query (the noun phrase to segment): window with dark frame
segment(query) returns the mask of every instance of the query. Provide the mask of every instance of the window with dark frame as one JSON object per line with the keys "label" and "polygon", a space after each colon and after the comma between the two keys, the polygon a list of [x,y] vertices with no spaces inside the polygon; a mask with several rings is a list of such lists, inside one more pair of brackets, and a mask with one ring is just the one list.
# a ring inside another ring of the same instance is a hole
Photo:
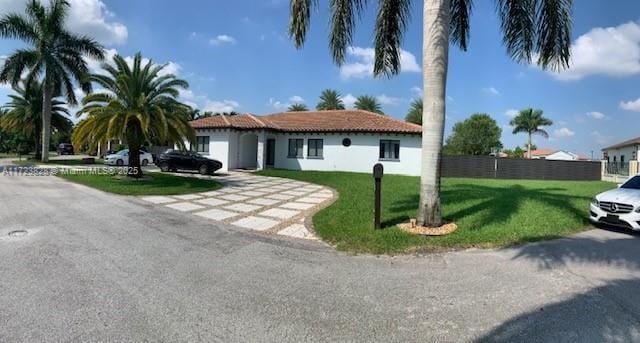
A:
{"label": "window with dark frame", "polygon": [[399,160],[400,148],[400,140],[380,140],[380,147],[379,158],[382,160]]}
{"label": "window with dark frame", "polygon": [[308,151],[307,158],[323,158],[323,139],[308,139]]}
{"label": "window with dark frame", "polygon": [[304,140],[302,139],[289,139],[289,143],[288,156],[290,158],[302,158],[303,156],[303,150]]}
{"label": "window with dark frame", "polygon": [[209,136],[197,136],[196,139],[196,152],[207,153],[209,153]]}

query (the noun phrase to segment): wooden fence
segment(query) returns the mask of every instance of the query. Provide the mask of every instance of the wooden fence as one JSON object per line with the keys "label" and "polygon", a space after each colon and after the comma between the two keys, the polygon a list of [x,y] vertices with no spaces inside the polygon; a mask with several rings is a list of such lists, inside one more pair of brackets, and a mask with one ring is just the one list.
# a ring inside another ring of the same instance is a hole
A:
{"label": "wooden fence", "polygon": [[514,179],[566,180],[600,180],[602,176],[601,161],[567,161],[535,159],[497,158],[489,156],[442,156],[441,172],[443,177],[460,177],[483,178]]}

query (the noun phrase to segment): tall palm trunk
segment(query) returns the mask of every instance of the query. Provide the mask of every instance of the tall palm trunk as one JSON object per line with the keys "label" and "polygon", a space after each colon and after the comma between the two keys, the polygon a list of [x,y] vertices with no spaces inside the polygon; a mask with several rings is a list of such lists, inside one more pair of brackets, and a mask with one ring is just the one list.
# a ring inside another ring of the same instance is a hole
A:
{"label": "tall palm trunk", "polygon": [[48,162],[49,155],[49,151],[51,128],[51,117],[52,95],[53,91],[50,79],[47,74],[45,76],[43,90],[43,97],[42,130],[42,135],[41,162]]}
{"label": "tall palm trunk", "polygon": [[450,12],[450,0],[424,0],[423,37],[423,81],[424,87],[422,133],[421,179],[420,198],[417,220],[419,225],[430,226],[438,226],[442,224],[442,219],[440,205],[440,161],[444,130],[446,87],[448,63]]}
{"label": "tall palm trunk", "polygon": [[528,154],[528,159],[531,159],[532,157],[532,138],[532,133],[530,132],[528,132],[528,149],[527,156]]}
{"label": "tall palm trunk", "polygon": [[140,158],[140,147],[141,145],[139,141],[142,135],[142,131],[139,123],[135,122],[128,124],[126,135],[127,143],[129,150],[129,155],[128,172],[126,176],[136,178],[141,178],[143,175],[141,167]]}

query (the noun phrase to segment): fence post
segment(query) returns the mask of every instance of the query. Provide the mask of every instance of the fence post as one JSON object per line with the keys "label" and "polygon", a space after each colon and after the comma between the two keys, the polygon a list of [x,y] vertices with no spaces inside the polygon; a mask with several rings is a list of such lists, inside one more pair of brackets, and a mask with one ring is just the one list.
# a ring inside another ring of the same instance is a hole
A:
{"label": "fence post", "polygon": [[638,161],[635,161],[633,160],[629,162],[629,176],[633,176],[637,174],[638,174]]}
{"label": "fence post", "polygon": [[606,167],[607,161],[605,160],[601,160],[601,180],[604,180],[604,176],[606,172]]}

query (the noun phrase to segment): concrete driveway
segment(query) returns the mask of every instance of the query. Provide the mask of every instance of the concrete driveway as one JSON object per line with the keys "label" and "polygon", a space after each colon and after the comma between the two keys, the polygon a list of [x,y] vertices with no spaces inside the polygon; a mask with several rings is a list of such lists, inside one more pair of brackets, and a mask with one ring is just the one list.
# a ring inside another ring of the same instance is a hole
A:
{"label": "concrete driveway", "polygon": [[236,342],[259,341],[289,342],[320,341],[520,341],[640,341],[640,252],[638,236],[596,229],[566,239],[501,250],[472,250],[441,254],[396,257],[352,256],[339,253],[318,242],[258,234],[246,228],[220,223],[133,198],[113,196],[52,177],[20,177],[0,176],[0,341],[203,341]]}

